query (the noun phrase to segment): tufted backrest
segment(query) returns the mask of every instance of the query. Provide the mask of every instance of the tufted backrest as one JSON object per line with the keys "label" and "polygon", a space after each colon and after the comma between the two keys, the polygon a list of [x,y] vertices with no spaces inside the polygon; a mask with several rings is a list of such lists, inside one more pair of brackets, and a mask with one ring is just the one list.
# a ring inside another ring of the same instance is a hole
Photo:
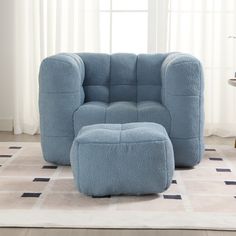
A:
{"label": "tufted backrest", "polygon": [[85,77],[83,85],[85,93],[85,102],[94,101],[99,101],[109,103],[119,101],[131,101],[135,102],[146,101],[161,101],[161,65],[168,54],[142,54],[138,55],[123,53],[107,55],[109,54],[93,53],[80,53],[79,55],[83,60],[85,67]]}

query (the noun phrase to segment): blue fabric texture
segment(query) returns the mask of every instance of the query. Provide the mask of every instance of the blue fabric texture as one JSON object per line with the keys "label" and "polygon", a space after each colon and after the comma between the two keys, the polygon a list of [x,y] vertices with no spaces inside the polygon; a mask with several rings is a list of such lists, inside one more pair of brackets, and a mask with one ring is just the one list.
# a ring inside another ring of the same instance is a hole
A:
{"label": "blue fabric texture", "polygon": [[118,195],[124,194],[133,195],[160,193],[167,189],[171,183],[174,170],[174,156],[172,144],[164,127],[155,123],[150,123],[141,122],[137,123],[117,124],[100,124],[85,126],[80,130],[72,145],[70,157],[73,172],[77,188],[81,192],[85,194],[95,196]]}
{"label": "blue fabric texture", "polygon": [[60,54],[58,55],[46,58],[41,64],[39,76],[39,101],[40,121],[41,141],[42,149],[45,160],[54,163],[64,165],[69,164],[69,155],[74,136],[73,114],[76,109],[84,103],[84,91],[82,85],[84,78],[84,64],[80,57],[74,54]]}
{"label": "blue fabric texture", "polygon": [[40,91],[39,96],[40,121],[42,138],[41,138],[44,157],[47,161],[59,164],[70,164],[69,153],[73,140],[83,126],[101,123],[116,123],[121,124],[131,122],[150,122],[159,123],[165,127],[173,144],[175,157],[175,165],[179,167],[191,167],[199,163],[203,155],[204,146],[203,139],[204,112],[203,107],[203,76],[201,63],[192,56],[180,53],[158,54],[142,54],[138,55],[123,53],[109,55],[100,53],[81,53],[77,54],[65,53],[46,58],[43,62],[40,69],[39,80]]}
{"label": "blue fabric texture", "polygon": [[101,102],[91,102],[85,103],[76,110],[74,114],[74,122],[75,134],[77,134],[80,129],[85,126],[98,123],[102,123],[121,124],[131,122],[153,122],[158,123],[164,126],[168,132],[170,129],[171,120],[170,115],[168,111],[164,106],[157,102],[149,101],[145,101],[137,103],[131,102],[120,102],[114,102],[109,104]]}
{"label": "blue fabric texture", "polygon": [[178,53],[176,54],[172,54],[168,56],[162,65],[161,71],[162,75],[162,104],[167,108],[170,113],[171,119],[171,129],[169,133],[175,152],[176,166],[185,166],[190,167],[199,163],[203,155],[204,149],[203,131],[204,125],[203,93],[204,89],[203,80],[203,72],[201,64],[197,59],[189,55]]}

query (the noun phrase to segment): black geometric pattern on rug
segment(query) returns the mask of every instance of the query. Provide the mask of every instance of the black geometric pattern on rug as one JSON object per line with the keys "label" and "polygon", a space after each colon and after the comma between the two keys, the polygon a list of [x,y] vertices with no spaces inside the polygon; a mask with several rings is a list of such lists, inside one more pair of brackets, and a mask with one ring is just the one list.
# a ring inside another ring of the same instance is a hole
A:
{"label": "black geometric pattern on rug", "polygon": [[181,195],[164,195],[166,194],[163,195],[164,199],[169,199],[182,200],[182,199]]}
{"label": "black geometric pattern on rug", "polygon": [[34,193],[30,192],[27,192],[23,193],[21,197],[34,197],[35,198],[40,196],[42,194],[40,193]]}
{"label": "black geometric pattern on rug", "polygon": [[206,148],[205,151],[216,151],[216,149],[210,148]]}
{"label": "black geometric pattern on rug", "polygon": [[227,185],[236,185],[236,181],[225,181],[223,182]]}
{"label": "black geometric pattern on rug", "polygon": [[231,169],[227,168],[216,168],[216,171],[219,172],[231,172]]}
{"label": "black geometric pattern on rug", "polygon": [[217,157],[210,157],[209,160],[214,161],[223,161],[223,158]]}
{"label": "black geometric pattern on rug", "polygon": [[[227,154],[226,156],[222,155],[221,157],[208,157],[215,154],[213,153],[209,153],[207,159],[213,162],[215,161],[215,164],[214,169],[218,172],[229,172],[234,171],[234,170],[227,167],[220,167],[220,161],[227,161]],[[21,197],[30,198],[38,198],[44,193],[36,192],[24,192],[23,194],[24,189],[21,193],[22,193]],[[183,199],[181,194],[163,194],[163,199],[170,199],[170,202],[172,198],[175,203],[174,199],[175,200],[182,200],[184,201],[186,199]],[[227,187],[227,188],[231,188],[235,186],[236,186],[236,179],[234,180],[227,180],[221,179],[221,183],[228,186]],[[32,180],[30,181],[37,182],[49,182],[51,179],[47,177],[34,177],[30,179]],[[40,165],[38,166],[39,168],[48,169],[56,169],[59,167],[57,166],[52,164],[48,164],[44,165],[42,163],[40,167]],[[5,148],[14,149],[20,149],[24,147],[16,146],[8,146]],[[1,154],[0,157],[5,157],[5,158],[9,157],[9,158],[14,156],[14,153],[13,155],[7,154]],[[109,195],[107,196],[91,196],[94,198],[110,198],[111,196]],[[215,152],[216,150],[217,149],[210,148],[204,150],[209,151]],[[236,192],[229,197],[233,197],[236,201]],[[172,183],[173,184],[177,184],[177,180],[173,178]],[[1,164],[0,167],[5,165]],[[180,185],[182,184],[178,182]],[[34,184],[37,185],[37,183]]]}
{"label": "black geometric pattern on rug", "polygon": [[8,155],[2,154],[4,155],[0,155],[0,158],[8,158],[12,157],[12,155]]}
{"label": "black geometric pattern on rug", "polygon": [[35,178],[34,177],[33,182],[49,182],[50,180],[50,178]]}
{"label": "black geometric pattern on rug", "polygon": [[104,196],[92,196],[92,198],[111,198],[111,195],[106,195]]}
{"label": "black geometric pattern on rug", "polygon": [[47,165],[45,165],[41,168],[44,169],[57,169],[57,166]]}
{"label": "black geometric pattern on rug", "polygon": [[10,146],[9,149],[21,149],[23,147],[17,146]]}

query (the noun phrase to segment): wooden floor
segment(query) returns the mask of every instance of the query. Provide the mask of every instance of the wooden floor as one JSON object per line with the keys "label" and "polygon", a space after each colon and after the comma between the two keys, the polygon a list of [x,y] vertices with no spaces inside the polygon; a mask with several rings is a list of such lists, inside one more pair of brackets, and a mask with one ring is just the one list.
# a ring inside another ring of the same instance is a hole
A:
{"label": "wooden floor", "polygon": [[17,235],[26,236],[42,236],[40,235],[47,236],[63,236],[67,235],[72,236],[235,236],[236,232],[230,231],[214,231],[192,230],[138,230],[116,229],[65,229],[55,228],[51,229],[39,228],[0,228],[0,235],[7,236]]}
{"label": "wooden floor", "polygon": [[[86,236],[131,236],[135,235],[136,236],[189,236],[236,236],[236,231],[220,231],[198,230],[147,230],[143,230],[111,229],[73,229],[45,228],[0,228],[0,235],[9,236],[14,235],[18,235],[37,236],[42,235],[46,236],[53,235],[61,236],[68,235],[72,236],[76,235],[77,236],[81,235]],[[33,135],[33,136],[25,134],[15,135],[11,132],[0,132],[0,142],[40,142],[40,135]],[[234,138],[222,138],[215,136],[205,137],[205,143],[210,144],[225,145],[234,146]]]}
{"label": "wooden floor", "polygon": [[6,132],[1,131],[0,134],[0,142],[40,142],[40,135],[30,135],[26,134],[14,135],[13,132]]}

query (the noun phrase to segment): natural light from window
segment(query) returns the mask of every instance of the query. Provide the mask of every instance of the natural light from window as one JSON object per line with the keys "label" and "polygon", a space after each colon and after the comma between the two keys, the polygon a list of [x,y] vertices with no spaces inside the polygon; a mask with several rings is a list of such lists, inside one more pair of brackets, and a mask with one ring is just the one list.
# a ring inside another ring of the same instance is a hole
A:
{"label": "natural light from window", "polygon": [[143,53],[147,52],[148,37],[148,0],[100,0],[100,23],[101,47],[101,51],[109,53],[120,52]]}

